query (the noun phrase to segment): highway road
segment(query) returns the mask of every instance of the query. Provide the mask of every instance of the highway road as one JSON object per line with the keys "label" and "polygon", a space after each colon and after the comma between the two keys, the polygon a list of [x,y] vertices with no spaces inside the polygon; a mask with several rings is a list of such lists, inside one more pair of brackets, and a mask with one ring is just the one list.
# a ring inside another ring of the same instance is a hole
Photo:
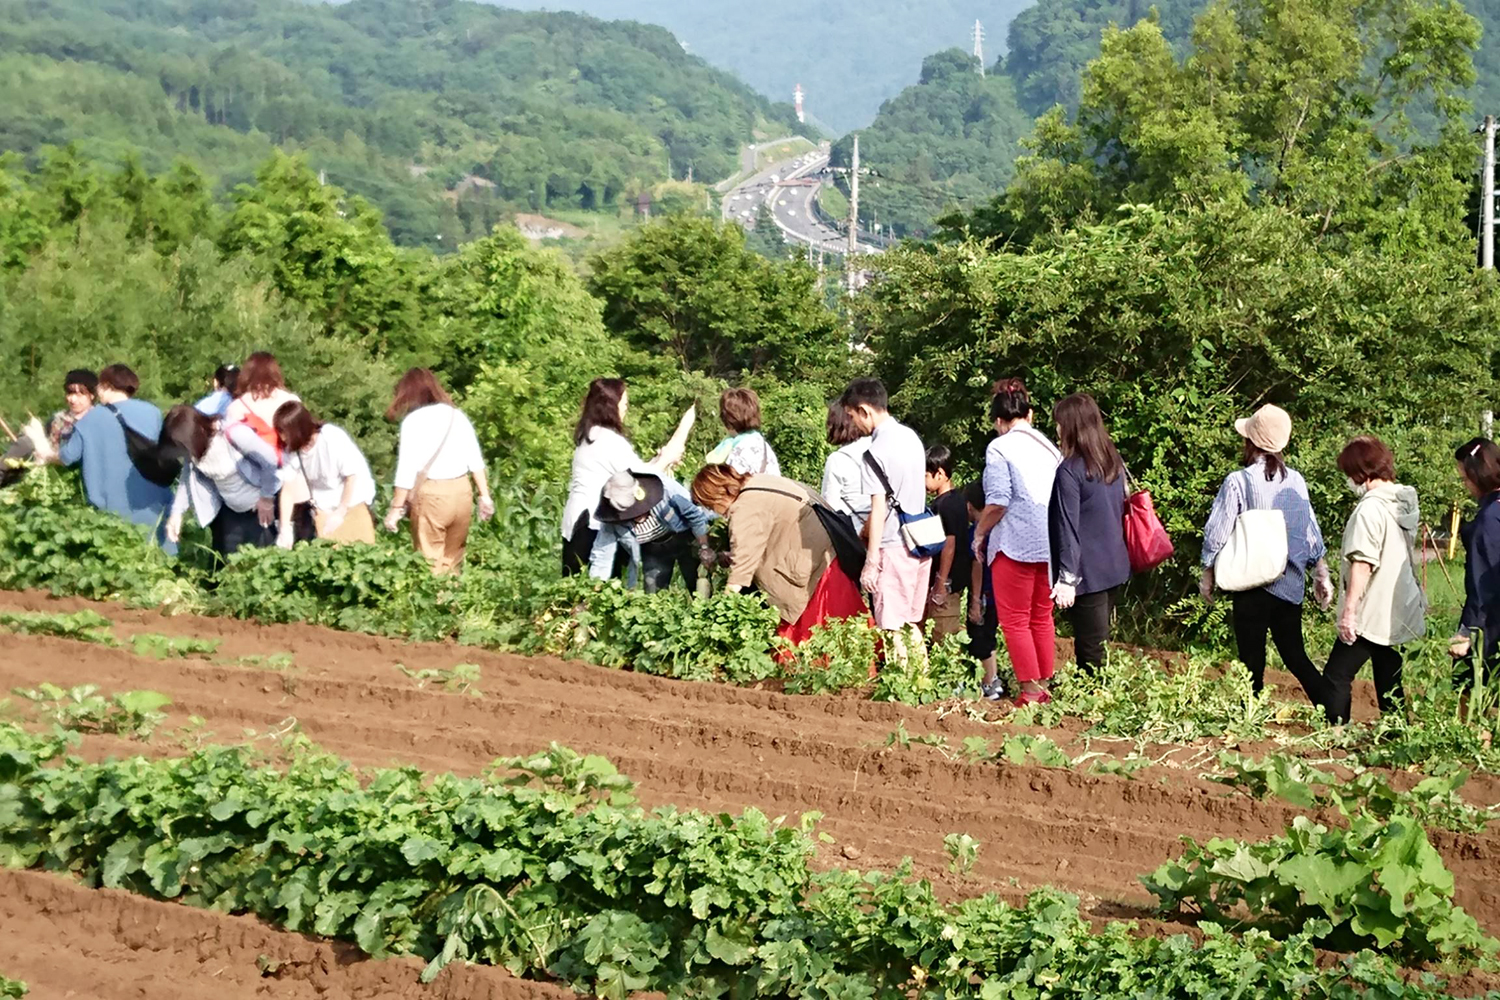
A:
{"label": "highway road", "polygon": [[[813,210],[812,203],[823,180],[821,172],[829,163],[827,150],[820,150],[774,164],[742,182],[723,196],[722,215],[748,228],[754,226],[760,205],[770,206],[775,222],[789,241],[840,254],[847,250],[847,238],[837,230],[819,221]],[[877,253],[876,247],[861,242],[860,253]]]}

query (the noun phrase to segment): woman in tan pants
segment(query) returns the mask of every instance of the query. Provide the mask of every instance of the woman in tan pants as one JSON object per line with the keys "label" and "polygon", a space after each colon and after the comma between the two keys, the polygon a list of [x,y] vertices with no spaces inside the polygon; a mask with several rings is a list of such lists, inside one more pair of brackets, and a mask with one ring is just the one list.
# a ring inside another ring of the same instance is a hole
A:
{"label": "woman in tan pants", "polygon": [[393,500],[385,521],[386,529],[395,531],[403,514],[409,515],[414,543],[438,575],[457,571],[463,558],[474,505],[470,477],[478,492],[479,517],[484,521],[494,514],[483,457],[471,422],[455,405],[429,369],[413,367],[399,380],[387,418],[401,421]]}

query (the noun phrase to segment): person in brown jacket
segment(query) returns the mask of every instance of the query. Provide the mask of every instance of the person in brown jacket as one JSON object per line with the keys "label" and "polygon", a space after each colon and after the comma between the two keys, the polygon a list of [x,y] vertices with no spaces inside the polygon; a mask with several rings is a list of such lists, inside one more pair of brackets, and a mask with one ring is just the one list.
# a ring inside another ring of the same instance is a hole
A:
{"label": "person in brown jacket", "polygon": [[783,621],[777,633],[796,645],[806,641],[814,628],[829,619],[869,614],[858,588],[836,561],[832,543],[812,504],[820,499],[811,489],[795,481],[771,474],[745,475],[725,463],[703,467],[692,483],[693,502],[726,517],[729,525],[731,566],[727,589],[738,592],[754,583]]}

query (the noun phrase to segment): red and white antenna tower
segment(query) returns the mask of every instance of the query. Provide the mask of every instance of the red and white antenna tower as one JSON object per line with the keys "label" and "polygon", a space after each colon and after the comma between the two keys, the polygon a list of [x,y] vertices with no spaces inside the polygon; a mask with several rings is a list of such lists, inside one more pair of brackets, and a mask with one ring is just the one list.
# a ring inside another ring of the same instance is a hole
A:
{"label": "red and white antenna tower", "polygon": [[805,122],[804,105],[804,92],[799,83],[796,86],[794,92],[794,102],[796,115],[799,123]]}

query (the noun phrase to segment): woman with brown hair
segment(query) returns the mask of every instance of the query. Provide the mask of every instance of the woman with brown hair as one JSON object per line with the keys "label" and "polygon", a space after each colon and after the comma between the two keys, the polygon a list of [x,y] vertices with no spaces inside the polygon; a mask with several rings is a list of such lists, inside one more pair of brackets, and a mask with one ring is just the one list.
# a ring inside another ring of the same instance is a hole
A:
{"label": "woman with brown hair", "polygon": [[[278,462],[285,464],[284,445],[276,433],[273,420],[279,408],[288,402],[300,402],[300,397],[286,389],[283,373],[275,356],[268,352],[254,352],[248,356],[234,378],[234,397],[223,412],[224,427],[247,426],[274,450]],[[305,482],[294,473],[282,476],[282,490],[278,500],[279,533],[277,545],[289,549],[296,540],[310,540],[313,535],[306,526],[309,491]]]}
{"label": "woman with brown hair", "polygon": [[263,547],[275,544],[275,498],[280,488],[275,451],[243,423],[226,427],[194,406],[176,405],[165,416],[161,440],[174,446],[184,457],[184,467],[166,525],[166,536],[175,543],[180,537],[183,518],[190,505],[199,524],[210,529],[213,549],[225,558],[243,547]]}
{"label": "woman with brown hair", "polygon": [[1056,606],[1065,611],[1073,628],[1076,664],[1084,671],[1093,671],[1102,663],[1117,591],[1130,578],[1130,564],[1124,536],[1125,470],[1093,397],[1079,392],[1057,402],[1053,414],[1059,447],[1064,457],[1056,471],[1047,513],[1054,585],[1050,593]]}
{"label": "woman with brown hair", "polygon": [[856,427],[848,412],[839,401],[829,404],[826,420],[827,441],[837,448],[825,458],[821,492],[831,508],[852,518],[857,529],[868,519],[870,508],[870,496],[863,491],[864,457],[870,446],[870,438]]}
{"label": "woman with brown hair", "polygon": [[339,541],[375,542],[374,523],[370,511],[375,495],[375,484],[366,459],[353,440],[342,428],[316,420],[301,402],[286,402],[275,412],[274,429],[283,445],[288,466],[300,474],[309,489],[317,537]]}
{"label": "woman with brown hair", "polygon": [[392,503],[384,522],[387,530],[395,532],[402,516],[409,514],[413,541],[436,574],[455,572],[463,559],[474,505],[470,477],[478,493],[479,517],[484,521],[494,515],[483,456],[471,421],[455,406],[430,369],[412,368],[399,380],[386,418],[401,421]]}
{"label": "woman with brown hair", "polygon": [[870,613],[854,581],[839,566],[831,538],[813,506],[820,499],[808,487],[776,475],[746,475],[723,463],[705,466],[692,481],[692,501],[727,518],[729,524],[731,565],[727,588],[738,593],[753,583],[783,619],[777,633],[796,646],[806,641],[814,628],[827,620]]}
{"label": "woman with brown hair", "polygon": [[761,431],[761,414],[758,396],[754,390],[746,388],[731,388],[722,393],[720,399],[720,418],[729,434],[707,455],[706,464],[726,464],[739,472],[750,475],[761,474],[780,475],[779,461]]}

